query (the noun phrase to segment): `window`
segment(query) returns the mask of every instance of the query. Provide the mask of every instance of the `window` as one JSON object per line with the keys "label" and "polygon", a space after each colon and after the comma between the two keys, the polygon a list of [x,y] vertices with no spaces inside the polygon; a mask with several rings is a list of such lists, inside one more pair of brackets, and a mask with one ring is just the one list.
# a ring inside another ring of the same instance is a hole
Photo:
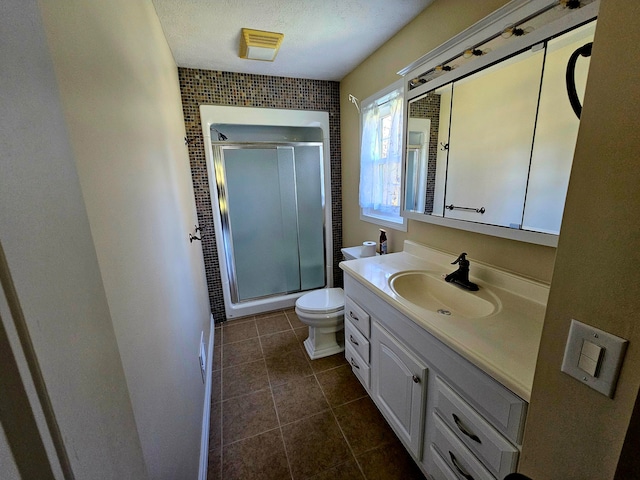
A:
{"label": "window", "polygon": [[401,81],[363,101],[361,114],[362,126],[359,199],[361,210],[361,219],[366,221],[396,229],[406,231],[406,219],[400,216],[402,160],[403,87]]}

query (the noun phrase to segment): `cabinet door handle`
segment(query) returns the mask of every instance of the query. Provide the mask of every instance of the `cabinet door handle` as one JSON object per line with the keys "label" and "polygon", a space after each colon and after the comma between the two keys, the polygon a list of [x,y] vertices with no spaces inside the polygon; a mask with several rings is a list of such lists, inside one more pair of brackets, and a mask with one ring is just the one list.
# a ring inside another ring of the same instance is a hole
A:
{"label": "cabinet door handle", "polygon": [[450,457],[452,462],[454,466],[463,477],[468,480],[474,480],[474,477],[468,473],[459,465],[458,461],[454,455],[451,451],[449,451]]}
{"label": "cabinet door handle", "polygon": [[349,338],[351,343],[357,346],[359,346],[359,343],[354,339],[352,335],[351,334]]}
{"label": "cabinet door handle", "polygon": [[359,318],[352,312],[354,311],[350,311],[349,314],[350,318],[356,321],[359,321]]}
{"label": "cabinet door handle", "polygon": [[358,369],[360,369],[359,365],[357,365],[357,363],[352,359],[354,358],[351,358],[351,362],[350,362],[352,366]]}
{"label": "cabinet door handle", "polygon": [[479,437],[468,430],[461,421],[458,416],[454,413],[452,413],[452,416],[456,425],[461,432],[468,437],[476,442],[481,444],[482,443]]}
{"label": "cabinet door handle", "polygon": [[420,378],[418,376],[414,375],[412,377],[413,382],[416,383],[420,383]]}

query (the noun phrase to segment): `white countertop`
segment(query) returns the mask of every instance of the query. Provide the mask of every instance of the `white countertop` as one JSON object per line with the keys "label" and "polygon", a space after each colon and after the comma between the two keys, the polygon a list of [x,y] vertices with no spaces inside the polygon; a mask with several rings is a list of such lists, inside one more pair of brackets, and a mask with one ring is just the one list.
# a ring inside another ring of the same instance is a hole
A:
{"label": "white countertop", "polygon": [[399,272],[415,270],[428,270],[446,274],[455,270],[457,266],[449,264],[458,256],[445,253],[406,240],[404,252],[340,262],[340,268],[353,277],[385,301],[526,401],[530,400],[549,287],[545,284],[521,277],[475,261],[471,256],[470,280],[489,290],[499,298],[499,306],[495,312],[482,318],[464,318],[460,316],[443,316],[415,305],[396,295],[389,286],[389,277]]}

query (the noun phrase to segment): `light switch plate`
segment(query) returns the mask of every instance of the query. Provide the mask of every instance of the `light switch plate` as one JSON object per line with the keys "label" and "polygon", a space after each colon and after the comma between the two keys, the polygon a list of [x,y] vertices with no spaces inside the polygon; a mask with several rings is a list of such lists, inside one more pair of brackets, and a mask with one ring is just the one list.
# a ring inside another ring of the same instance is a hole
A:
{"label": "light switch plate", "polygon": [[[612,399],[628,341],[626,340],[572,319],[564,355],[561,371],[577,379],[588,386]],[[602,349],[597,359],[590,359],[598,348]],[[588,360],[595,360],[599,365],[592,365]],[[586,373],[591,370],[596,376]]]}

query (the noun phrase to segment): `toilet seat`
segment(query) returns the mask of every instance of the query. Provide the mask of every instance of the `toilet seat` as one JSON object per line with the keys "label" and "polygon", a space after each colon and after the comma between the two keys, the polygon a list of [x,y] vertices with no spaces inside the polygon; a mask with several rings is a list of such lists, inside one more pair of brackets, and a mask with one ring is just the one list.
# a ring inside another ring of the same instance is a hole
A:
{"label": "toilet seat", "polygon": [[307,293],[297,299],[296,304],[297,309],[304,313],[315,314],[326,314],[338,312],[344,308],[344,292],[342,288],[327,288]]}

